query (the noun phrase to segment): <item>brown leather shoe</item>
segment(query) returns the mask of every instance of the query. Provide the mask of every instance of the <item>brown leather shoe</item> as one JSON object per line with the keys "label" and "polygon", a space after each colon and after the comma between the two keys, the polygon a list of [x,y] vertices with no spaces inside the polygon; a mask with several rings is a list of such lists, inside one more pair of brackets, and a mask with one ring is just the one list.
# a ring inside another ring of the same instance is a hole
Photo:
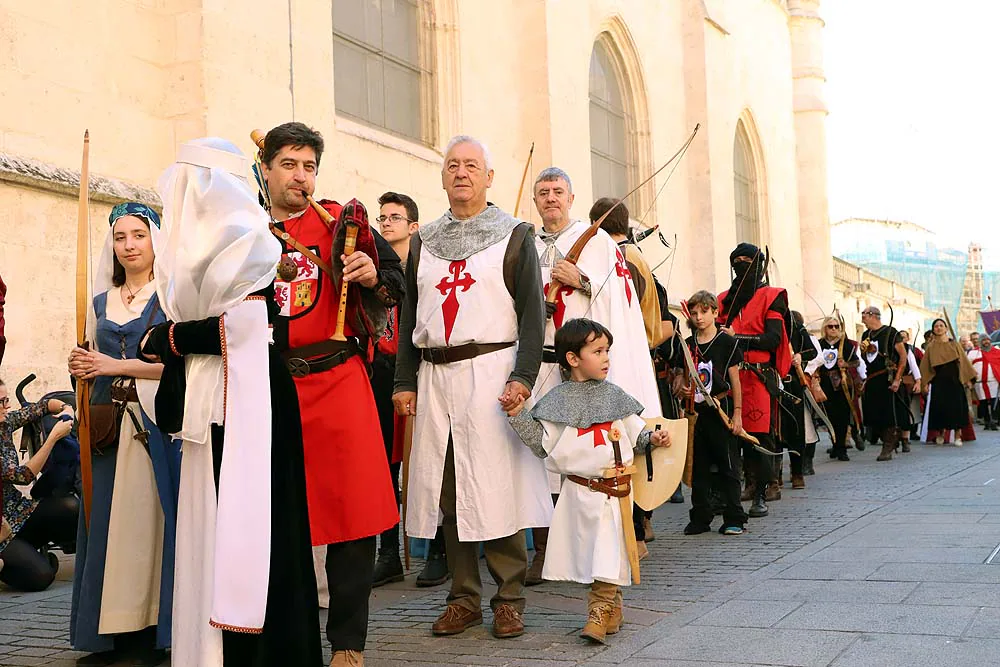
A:
{"label": "brown leather shoe", "polygon": [[781,490],[776,482],[770,482],[765,488],[765,502],[771,502],[776,501],[781,499]]}
{"label": "brown leather shoe", "polygon": [[494,611],[494,619],[492,633],[497,638],[510,638],[519,636],[524,633],[524,625],[520,613],[511,604],[501,604]]}
{"label": "brown leather shoe", "polygon": [[483,624],[482,611],[473,612],[458,604],[449,604],[446,609],[433,624],[432,633],[439,636],[459,634],[472,627]]}
{"label": "brown leather shoe", "polygon": [[651,542],[655,540],[655,535],[653,527],[651,521],[648,517],[644,517],[642,521],[643,521],[643,530],[645,538],[644,542]]}
{"label": "brown leather shoe", "polygon": [[793,489],[804,489],[806,485],[805,484],[804,477],[801,475],[794,475],[794,473],[791,477],[791,484]]}
{"label": "brown leather shoe", "polygon": [[611,606],[601,605],[590,609],[587,622],[581,632],[580,636],[598,643],[603,644],[608,633],[608,627],[612,612]]}

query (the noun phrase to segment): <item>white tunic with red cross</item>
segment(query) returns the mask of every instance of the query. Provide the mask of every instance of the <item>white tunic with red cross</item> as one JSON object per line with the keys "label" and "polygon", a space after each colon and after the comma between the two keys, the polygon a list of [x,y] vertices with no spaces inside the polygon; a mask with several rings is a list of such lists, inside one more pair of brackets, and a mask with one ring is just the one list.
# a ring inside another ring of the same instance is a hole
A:
{"label": "white tunic with red cross", "polygon": [[[439,503],[446,451],[451,436],[455,458],[458,537],[462,541],[483,541],[508,536],[524,528],[548,526],[552,513],[544,466],[522,443],[510,427],[498,401],[515,364],[516,345],[467,360],[443,364],[419,363],[417,408],[410,459],[406,532],[411,536],[433,539],[439,523]],[[437,348],[517,341],[518,324],[513,302],[503,278],[503,262],[510,235],[463,260],[451,261],[434,256],[423,246],[417,269],[417,308],[413,342],[417,348]]]}
{"label": "white tunic with red cross", "polygon": [[[624,539],[620,499],[590,489],[564,477],[550,528],[542,576],[546,580],[591,583],[596,580],[619,585],[630,585],[631,575]],[[609,433],[613,428],[619,431],[622,463],[627,466],[633,461],[633,447],[640,434],[646,427],[642,417],[631,415],[622,419],[581,428],[540,420],[544,430],[543,446],[549,456],[544,460],[548,470],[559,475],[575,475],[586,478],[599,478],[615,466],[614,453]]]}

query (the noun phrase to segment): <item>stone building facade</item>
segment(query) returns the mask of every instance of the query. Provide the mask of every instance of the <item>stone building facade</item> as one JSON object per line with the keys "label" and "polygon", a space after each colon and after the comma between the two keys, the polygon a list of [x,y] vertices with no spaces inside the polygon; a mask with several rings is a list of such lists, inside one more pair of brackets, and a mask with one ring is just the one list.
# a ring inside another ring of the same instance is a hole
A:
{"label": "stone building facade", "polygon": [[[0,271],[8,285],[8,348],[2,375],[12,381],[32,370],[44,380],[38,390],[67,386],[64,361],[73,341],[75,194],[83,129],[91,130],[93,246],[102,243],[109,206],[129,196],[155,203],[155,181],[184,140],[206,135],[225,136],[250,151],[249,131],[295,119],[322,130],[328,144],[319,173],[318,194],[343,201],[356,196],[372,208],[386,189],[408,193],[418,201],[424,221],[437,217],[447,205],[440,183],[441,152],[449,137],[460,132],[479,137],[491,147],[496,174],[490,200],[512,209],[530,144],[535,144],[531,175],[554,163],[570,172],[576,194],[575,217],[585,218],[594,198],[625,193],[654,171],[701,125],[688,153],[627,201],[637,225],[658,225],[676,250],[671,257],[653,236],[642,245],[674,301],[702,288],[721,290],[729,284],[728,253],[740,239],[767,244],[776,263],[771,277],[788,288],[794,306],[815,317],[813,302],[832,302],[833,274],[827,216],[820,0],[348,0],[103,0],[59,4],[0,0]],[[527,195],[516,213],[538,223]]]}

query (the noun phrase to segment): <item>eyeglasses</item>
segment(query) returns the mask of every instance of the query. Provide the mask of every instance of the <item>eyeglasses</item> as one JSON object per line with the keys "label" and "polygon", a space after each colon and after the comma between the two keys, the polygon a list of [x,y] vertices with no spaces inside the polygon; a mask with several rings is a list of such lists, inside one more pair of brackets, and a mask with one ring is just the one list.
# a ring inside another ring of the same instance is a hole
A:
{"label": "eyeglasses", "polygon": [[407,218],[402,215],[394,213],[388,216],[384,215],[381,215],[376,218],[376,221],[380,224],[384,224],[387,220],[393,223],[408,222],[414,222]]}
{"label": "eyeglasses", "polygon": [[831,324],[826,326],[827,329],[832,329],[837,330],[841,329],[839,324]]}

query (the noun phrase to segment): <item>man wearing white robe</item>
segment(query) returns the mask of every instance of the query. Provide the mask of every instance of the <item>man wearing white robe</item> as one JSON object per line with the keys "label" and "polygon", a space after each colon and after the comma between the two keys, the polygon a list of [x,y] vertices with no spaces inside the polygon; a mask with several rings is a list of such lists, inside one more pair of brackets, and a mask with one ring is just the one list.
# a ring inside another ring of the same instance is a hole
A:
{"label": "man wearing white robe", "polygon": [[[615,341],[610,353],[612,361],[608,380],[639,401],[647,418],[661,416],[661,406],[652,362],[647,350],[647,341],[642,311],[635,287],[628,273],[618,270],[618,245],[602,228],[586,243],[575,265],[565,260],[574,244],[590,228],[589,224],[569,217],[574,200],[570,176],[559,167],[549,167],[538,174],[533,187],[534,202],[544,226],[535,239],[544,290],[547,294],[553,278],[560,283],[554,302],[549,304],[541,368],[532,396],[536,402],[562,381],[554,351],[555,332],[566,322],[576,318],[588,318],[610,329]],[[529,585],[541,583],[548,536],[548,529],[536,527],[532,530],[535,553],[525,581]],[[549,472],[549,488],[554,495],[560,492],[560,474]]]}
{"label": "man wearing white robe", "polygon": [[451,207],[441,218],[422,227],[412,238],[406,272],[406,294],[400,311],[399,340],[393,401],[399,414],[415,415],[408,484],[407,535],[431,539],[442,515],[448,561],[453,577],[447,608],[431,628],[438,635],[457,634],[482,622],[478,543],[483,542],[487,563],[499,589],[490,602],[494,613],[493,634],[499,638],[523,635],[524,585],[527,562],[524,528],[548,525],[552,514],[544,467],[519,441],[508,425],[504,409],[529,396],[538,374],[544,333],[544,307],[532,225],[516,220],[485,200],[494,176],[487,149],[473,137],[459,136],[448,142],[441,180]]}

